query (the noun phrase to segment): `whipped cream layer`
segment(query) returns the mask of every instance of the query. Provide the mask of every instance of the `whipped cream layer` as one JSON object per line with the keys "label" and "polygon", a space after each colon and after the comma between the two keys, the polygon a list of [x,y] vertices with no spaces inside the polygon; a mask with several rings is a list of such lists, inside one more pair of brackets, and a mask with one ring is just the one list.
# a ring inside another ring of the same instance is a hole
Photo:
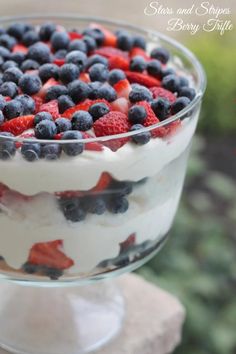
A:
{"label": "whipped cream layer", "polygon": [[107,172],[111,174],[115,179],[123,181],[125,180],[138,181],[144,178],[153,176],[159,172],[173,160],[177,158],[187,147],[194,133],[197,122],[198,112],[192,117],[184,120],[178,131],[169,137],[151,139],[149,143],[145,145],[139,146],[129,142],[115,152],[106,147],[101,152],[91,151],[85,151],[80,155],[73,157],[60,156],[62,157],[55,161],[47,161],[42,159],[32,163],[24,160],[19,152],[9,161],[0,161],[0,182],[5,184],[10,188],[26,195],[34,195],[43,191],[53,193],[57,191],[74,190],[88,190],[94,187],[97,183],[102,173]]}
{"label": "whipped cream layer", "polygon": [[34,197],[29,201],[11,199],[10,197],[5,197],[4,203],[8,208],[0,214],[0,220],[1,230],[5,230],[0,239],[1,254],[9,266],[18,269],[27,261],[30,249],[36,242],[46,242],[58,239],[63,240],[65,254],[74,260],[74,266],[65,272],[72,274],[90,272],[101,262],[106,259],[110,259],[118,256],[120,249],[119,244],[127,239],[129,235],[136,233],[136,244],[142,243],[147,240],[159,240],[168,232],[176,212],[185,174],[188,150],[180,156],[159,173],[150,179],[144,184],[137,187],[129,197],[129,209],[125,214],[115,215],[107,212],[103,215],[88,215],[84,221],[76,223],[67,222],[58,206],[56,198],[48,193],[42,193]]}

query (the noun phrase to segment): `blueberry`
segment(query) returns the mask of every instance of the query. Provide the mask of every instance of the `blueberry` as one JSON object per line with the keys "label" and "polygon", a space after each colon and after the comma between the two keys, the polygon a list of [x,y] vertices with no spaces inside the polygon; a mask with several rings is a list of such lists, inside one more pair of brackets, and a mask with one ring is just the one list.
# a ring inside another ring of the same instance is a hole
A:
{"label": "blueberry", "polygon": [[28,115],[34,113],[35,109],[35,102],[33,98],[26,94],[21,94],[23,95],[18,95],[15,99],[15,100],[20,101],[23,107],[23,115]]}
{"label": "blueberry", "polygon": [[59,144],[53,143],[55,144],[46,144],[42,146],[41,151],[41,157],[42,157],[48,160],[55,160],[59,158],[61,153],[61,146]]}
{"label": "blueberry", "polygon": [[34,44],[40,40],[39,35],[36,31],[32,30],[27,32],[23,35],[22,42],[23,44],[28,47]]}
{"label": "blueberry", "polygon": [[186,97],[190,99],[192,101],[196,95],[196,93],[195,89],[188,87],[184,87],[186,86],[179,88],[178,96],[181,97]]}
{"label": "blueberry", "polygon": [[67,50],[63,49],[59,49],[59,50],[55,52],[54,57],[56,59],[65,59],[65,58],[67,54]]}
{"label": "blueberry", "polygon": [[122,80],[126,79],[126,76],[123,70],[119,69],[114,69],[109,72],[108,82],[113,86],[118,82]]}
{"label": "blueberry", "polygon": [[151,107],[155,114],[158,118],[158,119],[162,121],[163,120],[167,118],[170,112],[170,108],[171,106],[168,100],[162,98],[158,98],[154,100],[153,100],[151,104]]}
{"label": "blueberry", "polygon": [[[71,156],[76,156],[82,153],[84,149],[84,144],[80,142],[74,142],[72,143],[67,143],[63,144],[62,148],[66,155]],[[78,131],[67,131],[63,133],[62,139],[65,140],[79,140],[83,139],[83,138],[82,134]]]}
{"label": "blueberry", "polygon": [[88,198],[87,203],[87,207],[89,208],[86,210],[90,213],[100,215],[104,214],[106,210],[106,204],[105,200],[101,197],[90,197],[92,198]]}
{"label": "blueberry", "polygon": [[49,47],[45,44],[41,42],[37,42],[29,47],[27,57],[28,55],[28,58],[36,61],[41,64],[43,64],[51,61],[50,55],[50,51]]}
{"label": "blueberry", "polygon": [[75,50],[76,51],[72,51],[66,55],[66,59],[65,57],[67,63],[72,63],[78,66],[80,71],[80,72],[84,70],[87,59],[87,58],[86,54],[81,51]]}
{"label": "blueberry", "polygon": [[62,95],[66,95],[68,94],[68,90],[66,86],[62,85],[55,85],[50,87],[49,87],[47,91],[45,97],[45,101],[47,102],[56,99]]}
{"label": "blueberry", "polygon": [[177,92],[179,88],[179,79],[176,75],[172,74],[174,75],[168,75],[163,78],[162,82],[162,86],[166,89],[172,92]]}
{"label": "blueberry", "polygon": [[108,59],[100,55],[96,54],[95,54],[91,56],[90,56],[87,61],[86,65],[86,69],[87,69],[94,65],[94,64],[98,64],[98,63],[102,64],[107,67],[108,67]]}
{"label": "blueberry", "polygon": [[6,33],[6,29],[1,27],[0,28],[0,35],[1,35]]}
{"label": "blueberry", "polygon": [[109,108],[106,104],[101,102],[102,103],[96,103],[90,106],[89,111],[89,112],[93,118],[93,121],[95,121],[106,114],[109,113],[110,109]]}
{"label": "blueberry", "polygon": [[166,48],[160,47],[156,48],[154,48],[151,52],[151,58],[157,59],[161,61],[164,65],[165,64],[169,61],[170,57],[170,53],[169,52]]}
{"label": "blueberry", "polygon": [[130,69],[131,71],[142,72],[146,69],[147,65],[145,60],[142,56],[136,55],[138,56],[135,56],[131,59],[130,64]]}
{"label": "blueberry", "polygon": [[57,129],[57,133],[66,132],[64,131],[72,130],[72,125],[70,120],[66,118],[60,117],[62,118],[57,118],[55,121],[55,122]]}
{"label": "blueberry", "polygon": [[64,113],[67,109],[72,107],[74,106],[74,102],[72,100],[70,96],[66,95],[60,95],[62,96],[58,97],[58,102],[59,112],[60,114]]}
{"label": "blueberry", "polygon": [[11,53],[10,59],[15,62],[19,65],[21,65],[23,61],[24,61],[26,56],[25,53],[21,52],[13,52],[15,53]]}
{"label": "blueberry", "polygon": [[35,126],[35,134],[36,138],[41,139],[50,139],[54,137],[57,133],[57,128],[54,122],[46,119],[47,120],[43,120]]}
{"label": "blueberry", "polygon": [[65,84],[67,84],[77,79],[79,75],[79,70],[78,66],[72,63],[69,63],[62,65],[59,71],[59,77],[61,81]]}
{"label": "blueberry", "polygon": [[134,36],[133,39],[133,47],[137,47],[142,49],[145,50],[146,48],[146,41],[144,37],[140,36]]}
{"label": "blueberry", "polygon": [[4,108],[4,116],[8,119],[16,118],[17,117],[23,114],[23,106],[21,102],[18,100],[14,99],[8,102],[7,102]]}
{"label": "blueberry", "polygon": [[18,89],[17,85],[13,82],[7,82],[3,83],[0,87],[0,94],[4,96],[8,96],[12,98],[14,98],[18,93]]}
{"label": "blueberry", "polygon": [[175,73],[174,69],[170,68],[167,68],[163,69],[161,73],[161,77],[164,78],[166,76],[175,74]]}
{"label": "blueberry", "polygon": [[133,183],[128,181],[117,181],[113,180],[109,187],[109,193],[110,191],[112,195],[123,197],[130,194],[132,192],[133,188]]}
{"label": "blueberry", "polygon": [[89,90],[89,96],[87,96],[91,99],[95,99],[99,98],[99,90],[100,88],[103,84],[100,82],[90,82],[89,84],[88,82]]}
{"label": "blueberry", "polygon": [[4,116],[2,110],[0,110],[0,126],[4,121]]}
{"label": "blueberry", "polygon": [[187,86],[189,86],[189,81],[186,77],[182,76],[181,77],[180,75],[179,80],[180,87]]}
{"label": "blueberry", "polygon": [[87,28],[83,31],[83,35],[86,35],[93,38],[96,42],[97,45],[99,46],[103,45],[105,38],[105,37],[102,31],[98,28]]}
{"label": "blueberry", "polygon": [[22,76],[23,74],[21,70],[15,67],[11,67],[13,68],[10,68],[6,70],[5,71],[3,75],[3,80],[4,82],[11,81],[16,83],[17,85],[19,81],[19,80]]}
{"label": "blueberry", "polygon": [[148,74],[149,74],[155,77],[161,77],[162,75],[162,66],[160,61],[158,60],[152,60],[148,62],[147,66],[147,70]]}
{"label": "blueberry", "polygon": [[39,159],[41,154],[41,146],[40,144],[35,142],[36,143],[23,143],[23,144],[21,148],[21,153],[24,158],[28,161],[32,162]]}
{"label": "blueberry", "polygon": [[32,95],[38,92],[40,89],[42,85],[40,78],[38,76],[29,74],[25,74],[20,78],[19,82],[19,86],[23,93],[30,95]]}
{"label": "blueberry", "polygon": [[30,59],[28,59],[24,61],[23,62],[21,65],[21,69],[24,73],[25,72],[29,70],[37,70],[39,67],[40,66],[38,62],[34,60]]}
{"label": "blueberry", "polygon": [[109,72],[107,66],[103,64],[99,63],[98,63],[91,66],[88,71],[89,72],[89,76],[91,81],[96,81],[105,82],[108,78]]}
{"label": "blueberry", "polygon": [[135,105],[131,107],[128,112],[128,118],[130,123],[133,124],[138,124],[138,123],[142,124],[144,122],[146,117],[147,117],[147,113],[145,107],[139,105]]}
{"label": "blueberry", "polygon": [[[146,131],[146,132],[137,133],[131,137],[133,142],[139,145],[143,145],[148,143],[150,141],[151,135],[150,131]],[[130,131],[138,131],[144,127],[140,124],[136,124],[131,127]]]}
{"label": "blueberry", "polygon": [[6,104],[6,102],[3,96],[1,94],[0,97],[0,110],[3,110]]}
{"label": "blueberry", "polygon": [[97,45],[96,41],[93,37],[86,35],[83,37],[84,44],[85,42],[87,49],[88,54],[90,52],[91,52],[96,49]]}
{"label": "blueberry", "polygon": [[42,41],[49,41],[52,35],[56,30],[56,25],[53,23],[45,23],[41,25],[39,32],[39,36]]}
{"label": "blueberry", "polygon": [[35,126],[41,122],[41,121],[46,120],[53,121],[52,115],[48,112],[40,112],[36,114],[34,118],[34,124]]}
{"label": "blueberry", "polygon": [[148,89],[144,86],[138,84],[134,84],[133,86],[132,84],[132,89],[129,95],[129,98],[130,102],[134,103],[140,101],[148,101],[152,100],[152,95],[149,89]]}
{"label": "blueberry", "polygon": [[93,119],[91,115],[91,114],[86,111],[81,110],[76,112],[75,112],[72,117],[72,128],[73,130],[86,131],[92,128],[93,124]]}
{"label": "blueberry", "polygon": [[3,46],[10,50],[12,50],[12,49],[16,44],[16,39],[13,37],[7,34],[4,34],[0,36],[0,46]]}
{"label": "blueberry", "polygon": [[43,272],[43,274],[47,276],[52,280],[58,280],[58,278],[60,278],[63,274],[63,270],[58,268],[47,267],[46,265],[46,267],[44,265],[43,270],[41,266],[41,272]]}
{"label": "blueberry", "polygon": [[108,204],[108,208],[110,212],[116,214],[120,213],[124,213],[128,210],[129,206],[129,204],[128,200],[124,197],[114,197],[113,199],[112,197]]}
{"label": "blueberry", "polygon": [[18,67],[18,64],[12,60],[9,60],[5,61],[2,65],[1,69],[3,70],[1,71],[4,71],[10,68],[14,67]]}
{"label": "blueberry", "polygon": [[87,53],[87,47],[84,41],[80,39],[76,39],[72,41],[71,41],[69,45],[68,50],[69,52],[74,51],[80,51],[86,53]]}
{"label": "blueberry", "polygon": [[20,42],[25,32],[26,28],[25,24],[23,23],[15,23],[11,25],[10,25],[7,30],[7,33],[11,36],[15,38]]}
{"label": "blueberry", "polygon": [[67,49],[67,48],[69,44],[70,40],[69,36],[67,32],[54,32],[51,37],[50,39],[52,46],[52,47],[55,51],[61,49]]}
{"label": "blueberry", "polygon": [[79,198],[61,198],[59,201],[60,207],[66,219],[73,222],[77,222],[81,221],[85,219],[86,215],[85,211],[83,209],[82,204]]}
{"label": "blueberry", "polygon": [[50,63],[48,63],[41,66],[40,65],[39,71],[39,75],[40,79],[44,82],[46,82],[48,79],[53,78],[57,80],[59,77],[59,67],[57,65]]}
{"label": "blueberry", "polygon": [[172,114],[175,114],[179,112],[189,105],[191,101],[190,100],[189,98],[185,97],[179,97],[181,98],[177,98],[177,100],[172,104],[171,108]]}
{"label": "blueberry", "polygon": [[118,34],[117,39],[117,44],[118,48],[123,50],[126,51],[130,51],[132,49],[133,43],[133,38],[127,33],[123,31],[122,32]]}
{"label": "blueberry", "polygon": [[78,103],[88,98],[89,94],[91,89],[90,89],[89,85],[80,80],[76,80],[74,81],[68,85],[68,93],[69,95],[75,103]]}
{"label": "blueberry", "polygon": [[109,102],[111,102],[117,99],[117,94],[113,87],[106,83],[102,85],[98,88],[98,98],[105,99]]}
{"label": "blueberry", "polygon": [[23,264],[22,269],[25,272],[29,274],[33,274],[39,271],[40,270],[40,266],[38,265],[32,264],[28,262],[27,262]]}
{"label": "blueberry", "polygon": [[9,50],[3,46],[0,45],[0,56],[4,58],[6,60],[10,58],[11,54]]}
{"label": "blueberry", "polygon": [[12,133],[2,132],[0,134],[0,159],[2,160],[6,160],[10,158],[15,155],[16,149],[15,142],[10,140],[11,139],[7,139],[7,137],[13,137]]}

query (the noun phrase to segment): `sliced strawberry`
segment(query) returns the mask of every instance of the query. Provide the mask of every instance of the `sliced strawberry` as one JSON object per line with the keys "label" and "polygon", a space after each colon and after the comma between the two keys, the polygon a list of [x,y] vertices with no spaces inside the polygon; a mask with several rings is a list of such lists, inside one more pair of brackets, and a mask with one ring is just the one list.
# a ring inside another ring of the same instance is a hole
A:
{"label": "sliced strawberry", "polygon": [[101,30],[105,37],[103,45],[105,46],[116,47],[117,45],[117,37],[114,33],[103,26],[99,24],[95,23],[91,23],[90,26],[90,28],[96,29],[96,28]]}
{"label": "sliced strawberry", "polygon": [[58,119],[56,118],[60,117],[58,104],[57,100],[54,100],[50,101],[41,105],[39,111],[40,112],[44,111],[50,113],[52,115],[53,119]]}
{"label": "sliced strawberry", "polygon": [[61,140],[63,135],[63,133],[59,133],[57,134],[52,138],[56,140]]}
{"label": "sliced strawberry", "polygon": [[61,269],[67,269],[74,265],[74,264],[73,260],[68,257],[63,253],[61,249],[63,245],[62,240],[58,240],[49,242],[41,243],[37,243],[31,248],[28,260],[29,263],[37,265],[42,265],[54,268]]}
{"label": "sliced strawberry", "polygon": [[28,51],[28,48],[25,46],[21,44],[17,44],[13,47],[12,51],[13,53],[20,52],[24,53],[25,55]]}
{"label": "sliced strawberry", "polygon": [[121,57],[127,59],[129,58],[128,53],[121,50],[117,48],[115,48],[108,46],[104,46],[97,49],[92,53],[94,54],[98,54],[107,58],[108,59],[115,57]]}
{"label": "sliced strawberry", "polygon": [[[94,151],[98,151],[98,152],[103,150],[104,149],[103,145],[97,142],[87,142],[89,143],[85,143],[85,150]],[[83,134],[83,138],[86,139],[91,138],[93,137],[89,134],[84,132],[81,134]]]}
{"label": "sliced strawberry", "polygon": [[3,196],[6,191],[9,191],[9,188],[5,185],[2,183],[0,183],[0,198]]}
{"label": "sliced strawberry", "polygon": [[128,112],[129,106],[129,102],[125,97],[121,97],[117,99],[111,103],[112,107],[112,110],[121,112],[127,114]]}
{"label": "sliced strawberry", "polygon": [[126,73],[127,79],[128,79],[130,83],[137,83],[144,86],[148,87],[159,86],[161,85],[161,82],[157,79],[151,76],[142,73],[127,71],[124,73]]}
{"label": "sliced strawberry", "polygon": [[[95,134],[99,137],[119,134],[124,133],[129,131],[130,125],[128,121],[127,116],[123,113],[116,111],[112,111],[95,121],[94,126],[93,126]],[[124,145],[129,139],[127,138],[114,138],[116,139],[111,139],[102,143],[107,146],[112,150],[115,151]]]}
{"label": "sliced strawberry", "polygon": [[117,92],[117,96],[118,98],[123,97],[127,99],[129,98],[129,95],[132,89],[130,84],[128,80],[126,79],[122,80],[121,80],[118,82],[113,86],[116,92]]}
{"label": "sliced strawberry", "polygon": [[63,117],[68,118],[70,119],[75,112],[81,110],[82,110],[89,111],[87,110],[91,107],[90,106],[96,103],[102,102],[106,104],[109,108],[111,110],[112,108],[110,103],[104,99],[98,99],[94,100],[86,99],[86,100],[81,103],[80,103],[77,105],[68,109],[63,113]]}
{"label": "sliced strawberry", "polygon": [[40,97],[36,95],[32,96],[33,100],[34,98],[35,104],[35,113],[38,113],[41,105],[43,104],[43,99]]}
{"label": "sliced strawberry", "polygon": [[65,64],[65,59],[63,58],[54,58],[53,63],[60,67],[61,66]]}
{"label": "sliced strawberry", "polygon": [[8,102],[12,100],[12,98],[8,96],[4,96],[5,101]]}
{"label": "sliced strawberry", "polygon": [[12,119],[3,123],[0,127],[0,131],[8,132],[13,134],[13,135],[17,136],[21,134],[26,130],[30,129],[34,127],[34,115],[29,115],[27,116],[23,116]]}
{"label": "sliced strawberry", "polygon": [[[35,134],[33,130],[32,132],[27,132],[20,135],[19,138],[27,139],[34,138],[35,138]],[[16,148],[20,148],[22,146],[22,142],[16,142]]]}
{"label": "sliced strawberry", "polygon": [[90,190],[90,192],[95,193],[101,192],[108,188],[112,180],[111,176],[107,172],[103,172],[96,186]]}
{"label": "sliced strawberry", "polygon": [[124,71],[129,69],[129,60],[123,57],[119,56],[114,56],[109,59],[109,68],[110,70],[115,69],[119,69],[124,70]]}
{"label": "sliced strawberry", "polygon": [[146,51],[141,48],[137,47],[133,47],[130,52],[130,58],[132,58],[136,56],[141,56],[147,61],[149,61],[151,59],[149,55],[146,52]]}
{"label": "sliced strawberry", "polygon": [[119,244],[120,246],[120,253],[122,253],[126,251],[131,247],[135,245],[136,240],[136,236],[134,232],[133,234],[132,234],[124,241]]}
{"label": "sliced strawberry", "polygon": [[53,86],[61,84],[53,78],[50,78],[42,87],[37,95],[38,96],[44,99],[44,98],[46,94],[48,89]]}
{"label": "sliced strawberry", "polygon": [[163,98],[167,100],[171,103],[174,103],[176,100],[176,96],[171,92],[161,87],[151,87],[150,90],[152,92],[153,96],[153,98]]}
{"label": "sliced strawberry", "polygon": [[70,31],[72,32],[68,32],[68,34],[70,38],[70,40],[79,39],[81,39],[83,37],[82,34],[76,32]]}
{"label": "sliced strawberry", "polygon": [[57,192],[54,194],[58,197],[63,198],[76,198],[85,196],[85,193],[80,191],[71,191],[73,190],[69,191]]}
{"label": "sliced strawberry", "polygon": [[89,74],[83,72],[83,73],[80,74],[79,79],[80,80],[84,82],[89,83],[91,81],[89,75]]}

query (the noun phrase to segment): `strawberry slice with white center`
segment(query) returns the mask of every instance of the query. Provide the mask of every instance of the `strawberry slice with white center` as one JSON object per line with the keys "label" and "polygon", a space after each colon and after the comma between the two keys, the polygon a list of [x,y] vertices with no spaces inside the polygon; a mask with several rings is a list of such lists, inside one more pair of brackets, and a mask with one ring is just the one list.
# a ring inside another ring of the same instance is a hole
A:
{"label": "strawberry slice with white center", "polygon": [[121,112],[127,114],[128,114],[129,107],[130,105],[128,100],[124,97],[121,97],[117,99],[111,103],[112,107],[112,110]]}
{"label": "strawberry slice with white center", "polygon": [[127,99],[129,98],[129,95],[132,89],[130,84],[128,80],[126,79],[122,80],[121,80],[114,85],[113,87],[117,93],[117,96],[118,98],[123,97]]}
{"label": "strawberry slice with white center", "polygon": [[8,132],[16,136],[20,135],[27,130],[33,128],[34,126],[34,115],[26,115],[28,116],[23,116],[12,119],[3,123],[0,127],[0,131],[4,132]]}

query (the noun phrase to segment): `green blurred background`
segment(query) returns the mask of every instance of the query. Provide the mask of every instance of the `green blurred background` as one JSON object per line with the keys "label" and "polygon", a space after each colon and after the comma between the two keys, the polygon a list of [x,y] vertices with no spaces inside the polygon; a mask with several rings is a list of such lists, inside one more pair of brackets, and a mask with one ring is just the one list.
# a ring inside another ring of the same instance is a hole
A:
{"label": "green blurred background", "polygon": [[[144,9],[150,0],[69,0],[65,1],[47,0],[36,1],[30,0],[0,0],[1,16],[37,13],[61,13],[70,13],[119,19],[133,24],[158,30],[175,37],[194,51],[201,61],[207,73],[208,84],[198,129],[194,142],[181,204],[167,244],[157,256],[137,272],[145,278],[177,295],[187,310],[187,317],[183,332],[183,342],[174,354],[236,354],[236,212],[236,191],[235,187],[236,175],[236,31],[229,32],[222,36],[215,32],[209,33],[200,32],[193,36],[186,32],[166,32],[169,16],[144,16]],[[232,13],[229,17],[236,27],[236,0],[213,0],[209,2],[216,7],[230,7]],[[158,3],[174,8],[201,4],[202,0],[163,0]],[[205,20],[194,15],[188,19],[195,23]]]}

